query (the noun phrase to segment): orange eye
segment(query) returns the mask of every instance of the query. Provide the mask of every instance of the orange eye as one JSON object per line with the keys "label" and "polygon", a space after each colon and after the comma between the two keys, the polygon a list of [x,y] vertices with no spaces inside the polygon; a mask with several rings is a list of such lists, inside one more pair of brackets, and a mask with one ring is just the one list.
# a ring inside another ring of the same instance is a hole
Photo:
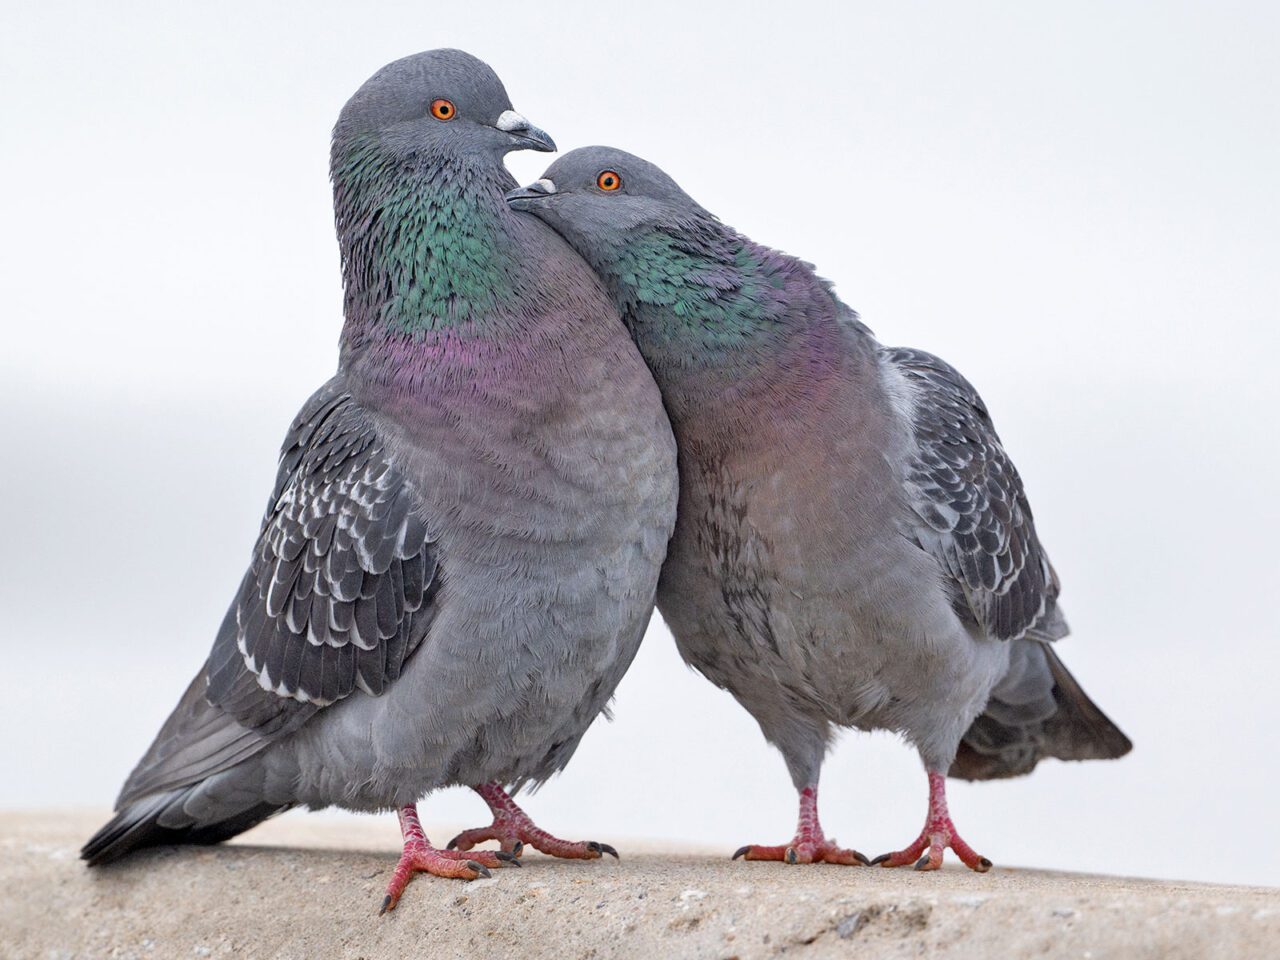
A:
{"label": "orange eye", "polygon": [[450,100],[442,98],[438,98],[432,101],[430,109],[431,113],[436,119],[444,121],[452,120],[456,114],[456,109],[454,105]]}
{"label": "orange eye", "polygon": [[620,189],[622,182],[620,175],[616,172],[611,170],[606,170],[599,173],[597,177],[596,183],[599,189],[603,191],[614,191]]}

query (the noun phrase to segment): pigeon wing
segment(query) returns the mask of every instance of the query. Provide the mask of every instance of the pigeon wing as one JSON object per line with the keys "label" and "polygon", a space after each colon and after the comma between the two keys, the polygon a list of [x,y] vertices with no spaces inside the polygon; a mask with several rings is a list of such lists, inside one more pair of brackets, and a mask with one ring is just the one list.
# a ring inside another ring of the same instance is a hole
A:
{"label": "pigeon wing", "polygon": [[234,605],[235,617],[219,635],[208,663],[207,698],[249,727],[271,727],[303,705],[325,707],[359,689],[376,696],[398,677],[404,663],[424,635],[438,581],[438,558],[416,506],[416,494],[390,459],[373,424],[357,402],[332,382],[311,399],[294,423],[283,448],[277,482],[248,571]]}
{"label": "pigeon wing", "polygon": [[118,805],[148,794],[192,783],[239,763],[275,739],[297,729],[318,710],[359,690],[378,696],[394,681],[428,630],[440,577],[438,553],[416,508],[416,493],[394,464],[368,415],[335,378],[308,401],[291,427],[282,449],[277,479],[247,573],[217,635],[208,660],[124,786]]}
{"label": "pigeon wing", "polygon": [[916,448],[907,470],[907,492],[917,523],[913,530],[918,545],[932,553],[949,576],[955,611],[990,637],[1008,640],[1028,636],[1051,641],[1065,635],[1068,629],[1057,607],[1058,581],[1036,535],[1031,509],[1017,471],[1000,442],[985,405],[971,384],[955,369],[930,353],[906,348],[886,349],[885,359],[895,366],[908,383]]}

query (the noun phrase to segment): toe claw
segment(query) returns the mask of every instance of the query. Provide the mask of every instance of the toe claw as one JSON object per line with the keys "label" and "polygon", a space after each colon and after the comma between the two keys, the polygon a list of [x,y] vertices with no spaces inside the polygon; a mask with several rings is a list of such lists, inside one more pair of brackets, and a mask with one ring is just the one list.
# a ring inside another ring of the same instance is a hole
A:
{"label": "toe claw", "polygon": [[524,846],[523,841],[517,840],[514,844],[511,853],[517,857],[521,856]]}
{"label": "toe claw", "polygon": [[925,870],[929,864],[929,858],[927,855],[920,858],[915,864],[913,869],[919,871]]}
{"label": "toe claw", "polygon": [[858,862],[861,866],[870,866],[874,863],[859,851],[852,851],[852,855]]}
{"label": "toe claw", "polygon": [[798,859],[796,850],[792,847],[787,847],[784,856],[786,862],[793,865],[797,863]]}
{"label": "toe claw", "polygon": [[446,849],[452,850],[456,848],[459,841],[462,835],[460,834],[449,841],[446,847]]}
{"label": "toe claw", "polygon": [[871,860],[868,865],[874,866],[879,864],[881,865],[886,864],[891,857],[891,854],[886,853],[877,856]]}
{"label": "toe claw", "polygon": [[495,853],[496,858],[504,863],[519,867],[523,867],[517,856],[506,852],[499,851]]}
{"label": "toe claw", "polygon": [[976,868],[977,872],[984,873],[990,870],[994,864],[987,857],[980,857]]}
{"label": "toe claw", "polygon": [[751,848],[751,845],[744,845],[737,850],[733,855],[731,859],[736,860],[750,852]]}
{"label": "toe claw", "polygon": [[385,896],[379,911],[379,916],[383,915],[394,908],[395,904],[391,895],[389,894]]}
{"label": "toe claw", "polygon": [[612,856],[616,859],[620,859],[618,854],[615,848],[608,844],[602,843],[598,845],[600,850],[604,853],[606,853]]}
{"label": "toe claw", "polygon": [[468,867],[476,872],[478,877],[489,878],[491,877],[491,873],[487,867],[473,860],[468,860],[466,863]]}

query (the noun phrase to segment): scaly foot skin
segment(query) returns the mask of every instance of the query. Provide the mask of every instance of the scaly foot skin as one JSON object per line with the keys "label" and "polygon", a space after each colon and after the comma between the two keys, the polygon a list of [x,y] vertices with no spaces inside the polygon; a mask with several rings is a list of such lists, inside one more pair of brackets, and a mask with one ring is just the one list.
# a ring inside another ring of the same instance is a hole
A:
{"label": "scaly foot skin", "polygon": [[945,793],[945,776],[941,773],[929,772],[930,792],[929,813],[925,826],[919,837],[908,848],[879,856],[870,862],[891,868],[914,863],[917,871],[939,870],[943,862],[945,848],[950,847],[964,864],[980,874],[991,870],[992,862],[974,851],[959,835],[949,815]]}
{"label": "scaly foot skin", "polygon": [[742,847],[734,854],[733,859],[780,861],[790,864],[808,864],[821,862],[844,865],[869,865],[870,861],[862,854],[855,850],[840,848],[835,842],[820,838],[816,841],[796,836],[787,846],[774,846],[748,845]]}
{"label": "scaly foot skin", "polygon": [[494,815],[494,822],[487,827],[465,830],[448,843],[449,850],[470,851],[476,844],[489,840],[498,840],[503,852],[518,857],[526,844],[547,855],[569,859],[599,859],[605,852],[617,858],[618,854],[612,846],[594,841],[565,841],[553,836],[535,825],[528,816],[496,782],[473,787],[486,801]]}
{"label": "scaly foot skin", "polygon": [[379,913],[383,914],[394,909],[406,887],[416,873],[425,872],[441,877],[471,880],[490,876],[490,869],[505,865],[521,866],[516,857],[508,853],[483,850],[469,856],[458,852],[434,848],[427,839],[419,821],[415,804],[399,808],[398,814],[404,841],[403,851],[391,878]]}
{"label": "scaly foot skin", "polygon": [[791,864],[808,864],[821,862],[844,865],[869,865],[870,861],[858,851],[839,847],[835,841],[826,839],[819,822],[817,810],[817,787],[815,783],[799,791],[800,811],[796,835],[788,845],[779,846],[746,845],[736,851],[732,859],[779,861]]}

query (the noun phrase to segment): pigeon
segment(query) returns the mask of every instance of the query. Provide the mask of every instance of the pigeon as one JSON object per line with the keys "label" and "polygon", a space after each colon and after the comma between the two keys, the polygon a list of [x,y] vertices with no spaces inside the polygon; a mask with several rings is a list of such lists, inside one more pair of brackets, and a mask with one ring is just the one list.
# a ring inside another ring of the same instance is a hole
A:
{"label": "pigeon", "polygon": [[[1027,774],[1042,758],[1080,759],[1121,757],[1132,744],[1085,695],[1050,645],[1067,634],[1056,575],[1037,536],[1024,487],[977,392],[958,371],[926,351],[882,346],[809,264],[749,240],[707,212],[656,166],[620,150],[594,146],[565,154],[535,183],[507,194],[513,208],[537,215],[567,239],[601,275],[658,383],[678,442],[681,488],[676,529],[659,582],[658,606],[685,660],[745,706],[783,756],[800,799],[795,838],[783,846],[746,845],[734,855],[750,859],[939,868],[947,846],[969,867],[983,872],[991,865],[962,840],[947,810],[945,778],[986,779]],[[818,775],[835,727],[896,731],[917,748],[928,776],[929,802],[925,827],[908,847],[872,860],[825,837],[817,811]]]}
{"label": "pigeon", "polygon": [[[599,279],[567,244],[537,219],[511,211],[503,197],[516,183],[502,163],[512,149],[555,150],[551,138],[513,110],[501,81],[483,61],[447,48],[409,56],[379,69],[344,106],[333,134],[331,172],[344,283],[344,323],[337,374],[308,400],[286,434],[275,483],[246,574],[199,672],[122,789],[114,817],[81,850],[89,864],[105,864],[148,844],[218,843],[291,806],[398,812],[405,847],[382,902],[390,910],[416,871],[471,880],[516,859],[524,842],[563,856],[594,859],[612,847],[562,841],[535,828],[507,791],[542,782],[564,767],[631,663],[652,613],[659,571],[674,520],[678,483],[674,441],[656,385]],[[468,854],[431,845],[414,804],[433,790],[450,785],[474,786],[491,805],[508,849]]]}

